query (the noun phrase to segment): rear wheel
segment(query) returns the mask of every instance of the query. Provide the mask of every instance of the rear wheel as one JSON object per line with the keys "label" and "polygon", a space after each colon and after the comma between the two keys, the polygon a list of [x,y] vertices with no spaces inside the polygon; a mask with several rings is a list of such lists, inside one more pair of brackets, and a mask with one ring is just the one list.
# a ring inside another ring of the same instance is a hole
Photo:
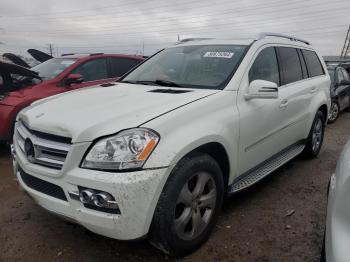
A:
{"label": "rear wheel", "polygon": [[325,118],[322,112],[318,111],[315,117],[308,137],[306,143],[304,151],[303,150],[303,155],[308,158],[315,158],[319,153],[323,143],[325,127]]}
{"label": "rear wheel", "polygon": [[336,101],[332,101],[332,102],[329,113],[328,118],[328,123],[334,123],[337,119],[339,117],[340,109],[339,105]]}
{"label": "rear wheel", "polygon": [[221,169],[215,160],[207,154],[195,154],[180,161],[173,171],[166,184],[160,197],[154,216],[150,233],[150,242],[158,248],[167,253],[173,256],[183,256],[192,252],[207,240],[215,224],[220,209],[222,205],[224,193],[224,183]]}

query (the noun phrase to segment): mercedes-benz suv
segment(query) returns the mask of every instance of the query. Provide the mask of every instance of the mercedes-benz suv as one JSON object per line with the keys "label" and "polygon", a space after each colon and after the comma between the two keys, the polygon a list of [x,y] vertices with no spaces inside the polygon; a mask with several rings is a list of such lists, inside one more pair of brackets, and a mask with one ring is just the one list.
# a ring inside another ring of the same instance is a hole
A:
{"label": "mercedes-benz suv", "polygon": [[40,206],[58,215],[75,222],[98,234],[121,240],[131,240],[147,237],[153,245],[171,255],[181,256],[195,250],[207,239],[215,224],[225,195],[234,194],[256,183],[301,153],[307,157],[316,157],[321,149],[330,102],[330,78],[322,59],[307,41],[284,35],[263,34],[256,38],[240,40],[192,39],[162,50],[137,67],[112,86],[101,88],[90,88],[60,95],[35,103],[21,112],[17,119],[13,151],[15,172],[20,184]]}

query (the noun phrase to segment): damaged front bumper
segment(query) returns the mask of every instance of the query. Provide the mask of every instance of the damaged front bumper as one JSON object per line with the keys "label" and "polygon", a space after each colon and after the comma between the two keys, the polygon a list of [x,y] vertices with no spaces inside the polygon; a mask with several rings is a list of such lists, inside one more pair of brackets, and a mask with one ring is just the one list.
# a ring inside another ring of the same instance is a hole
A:
{"label": "damaged front bumper", "polygon": [[[144,236],[148,233],[155,209],[169,171],[169,168],[146,170],[132,172],[114,173],[83,169],[76,167],[66,171],[56,178],[45,173],[45,168],[31,164],[27,161],[25,156],[19,151],[16,155],[15,147],[11,145],[11,151],[13,159],[14,172],[20,185],[34,200],[39,205],[50,212],[83,226],[89,230],[95,233],[116,239],[125,240],[131,240],[140,238]],[[79,198],[78,192],[83,188],[88,188],[100,191],[107,192],[114,197],[115,202],[118,207],[118,212],[106,212],[102,209],[97,210],[91,208],[83,203]]]}

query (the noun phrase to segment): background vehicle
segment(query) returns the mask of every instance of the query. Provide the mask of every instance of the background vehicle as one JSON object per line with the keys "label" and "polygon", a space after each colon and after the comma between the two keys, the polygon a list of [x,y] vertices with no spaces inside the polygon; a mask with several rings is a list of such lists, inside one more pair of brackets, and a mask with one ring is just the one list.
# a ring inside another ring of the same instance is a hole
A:
{"label": "background vehicle", "polygon": [[350,140],[344,148],[342,153],[339,158],[335,173],[331,177],[328,192],[328,198],[327,219],[325,235],[325,244],[322,256],[323,256],[322,261],[333,262],[344,262],[349,261],[350,253],[349,249],[350,239],[350,225],[349,198],[350,164]]}
{"label": "background vehicle", "polygon": [[338,117],[340,112],[350,107],[350,80],[349,75],[345,69],[341,66],[328,66],[328,69],[331,80],[331,84],[330,89],[332,102],[328,118],[329,123],[332,123],[336,121]]}
{"label": "background vehicle", "polygon": [[30,69],[34,72],[37,72],[36,77],[32,77],[29,75],[18,74],[17,70],[15,66],[7,64],[6,75],[2,76],[3,87],[0,90],[0,142],[11,138],[16,115],[19,111],[33,102],[40,99],[57,94],[89,86],[106,83],[117,80],[121,76],[143,60],[145,58],[138,56],[101,54],[81,55],[76,55],[69,55],[51,59],[36,66]]}
{"label": "background vehicle", "polygon": [[330,80],[324,63],[307,41],[284,35],[264,34],[255,39],[185,41],[158,53],[127,74],[117,83],[118,87],[92,88],[61,95],[26,108],[19,114],[14,139],[14,168],[20,184],[41,206],[75,221],[92,231],[115,239],[130,240],[148,236],[152,244],[167,253],[181,256],[193,251],[206,241],[215,224],[226,193],[233,194],[250,187],[301,153],[310,158],[317,156],[321,149],[330,100]]}

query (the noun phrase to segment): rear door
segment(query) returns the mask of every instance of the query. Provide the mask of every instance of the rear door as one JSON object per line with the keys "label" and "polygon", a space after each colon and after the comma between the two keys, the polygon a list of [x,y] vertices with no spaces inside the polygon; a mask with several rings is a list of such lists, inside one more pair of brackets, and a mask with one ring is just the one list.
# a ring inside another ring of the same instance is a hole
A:
{"label": "rear door", "polygon": [[308,106],[311,101],[311,86],[308,85],[308,76],[306,66],[297,48],[281,46],[277,48],[279,60],[281,65],[281,72],[282,84],[280,88],[280,93],[282,93],[284,97],[280,104],[279,109],[282,111],[286,144],[291,145],[303,139],[307,125],[307,121],[309,117],[308,112]]}

